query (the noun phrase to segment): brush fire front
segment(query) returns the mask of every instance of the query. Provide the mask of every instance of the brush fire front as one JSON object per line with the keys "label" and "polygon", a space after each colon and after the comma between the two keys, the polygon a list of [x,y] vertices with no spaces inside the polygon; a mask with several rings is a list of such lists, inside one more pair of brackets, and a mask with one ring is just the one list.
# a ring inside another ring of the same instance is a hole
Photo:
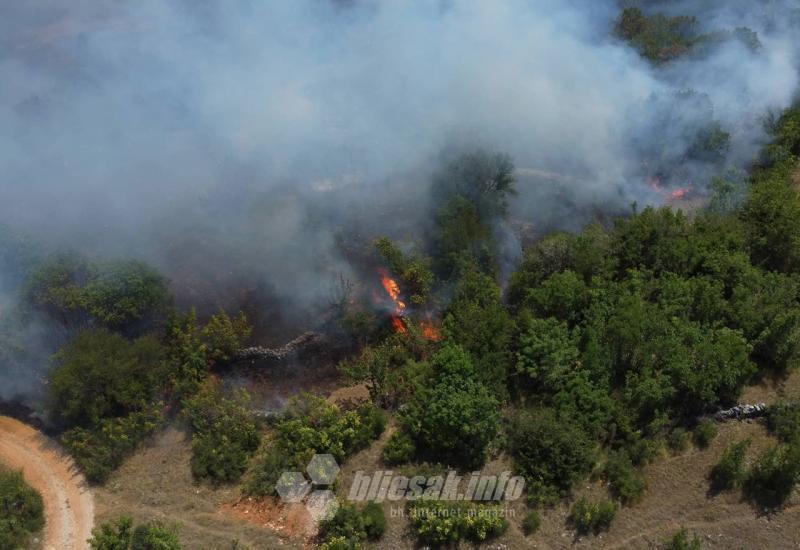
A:
{"label": "brush fire front", "polygon": [[[398,334],[408,334],[408,329],[407,324],[412,322],[409,317],[407,305],[401,298],[401,290],[399,285],[396,280],[390,277],[389,271],[382,267],[377,269],[381,279],[382,286],[392,301],[393,309],[391,318],[393,327]],[[433,322],[431,314],[426,312],[426,320],[420,321],[420,328],[423,335],[426,339],[433,341],[439,341],[441,338],[440,330]]]}

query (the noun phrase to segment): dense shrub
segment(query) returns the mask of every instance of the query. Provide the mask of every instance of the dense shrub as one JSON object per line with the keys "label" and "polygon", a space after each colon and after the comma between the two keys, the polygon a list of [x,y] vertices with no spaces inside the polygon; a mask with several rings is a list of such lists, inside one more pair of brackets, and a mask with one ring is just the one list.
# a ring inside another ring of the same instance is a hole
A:
{"label": "dense shrub", "polygon": [[6,548],[10,549],[26,547],[30,535],[42,529],[44,525],[44,507],[41,495],[26,483],[21,473],[10,471],[0,466],[0,548]]}
{"label": "dense shrub", "polygon": [[93,530],[92,537],[88,542],[92,550],[180,550],[181,546],[177,527],[156,521],[134,526],[132,518],[123,516],[103,524]]}
{"label": "dense shrub", "polygon": [[681,452],[687,450],[690,444],[691,438],[689,433],[685,428],[677,427],[670,431],[666,439],[668,447],[674,452]]}
{"label": "dense shrub", "polygon": [[744,479],[745,475],[745,458],[747,450],[750,445],[750,440],[748,439],[730,445],[727,447],[718,463],[713,466],[709,474],[712,490],[719,491],[732,489],[740,485]]}
{"label": "dense shrub", "polygon": [[706,420],[699,423],[695,428],[693,434],[693,440],[696,446],[702,449],[706,449],[717,435],[717,428],[713,421]]}
{"label": "dense shrub", "polygon": [[164,313],[171,299],[166,287],[166,281],[152,268],[143,262],[133,261],[90,261],[80,256],[63,254],[50,257],[37,266],[30,276],[25,293],[27,303],[70,328],[85,327],[92,323],[115,329],[127,329],[137,324],[142,324]]}
{"label": "dense shrub", "polygon": [[528,536],[535,534],[538,530],[540,526],[541,522],[539,514],[536,510],[529,510],[526,514],[522,522],[522,528],[525,535]]}
{"label": "dense shrub", "polygon": [[387,522],[384,510],[380,504],[375,502],[368,502],[361,511],[365,532],[369,540],[377,540],[381,538],[385,532],[387,527]]}
{"label": "dense shrub", "polygon": [[498,401],[483,384],[476,380],[477,375],[470,356],[459,346],[450,345],[442,348],[431,360],[432,378],[429,386],[421,389],[401,413],[399,418],[402,428],[413,439],[419,458],[470,468],[478,468],[485,462],[488,446],[499,428],[500,418]]}
{"label": "dense shrub", "polygon": [[408,462],[413,459],[416,454],[416,447],[414,442],[408,434],[401,430],[392,434],[385,446],[382,453],[382,458],[385,463],[390,466],[402,464]]}
{"label": "dense shrub", "polygon": [[602,531],[608,529],[616,514],[617,507],[612,501],[604,500],[594,502],[590,501],[585,497],[582,497],[574,503],[570,511],[569,520],[579,533],[592,533],[597,534]]}
{"label": "dense shrub", "polygon": [[595,460],[594,445],[584,432],[565,418],[559,418],[550,410],[544,410],[522,413],[513,422],[509,431],[509,446],[518,471],[526,478],[528,494],[533,501],[547,502],[567,495],[576,482],[583,478],[591,469]]}
{"label": "dense shrub", "polygon": [[157,397],[163,386],[166,370],[164,349],[156,339],[146,336],[131,342],[119,335],[100,330],[82,332],[56,355],[55,366],[50,378],[49,390],[49,410],[51,418],[67,427],[77,426],[91,428],[108,418],[124,416],[144,409]]}
{"label": "dense shrub", "polygon": [[507,529],[508,523],[503,514],[503,510],[498,506],[491,506],[466,502],[458,502],[431,500],[415,500],[408,503],[408,514],[411,529],[423,543],[438,547],[454,544],[461,540],[480,542],[499,536]]}
{"label": "dense shrub", "polygon": [[644,477],[633,465],[626,451],[617,451],[609,454],[607,462],[605,466],[605,473],[609,482],[610,488],[615,497],[619,499],[623,504],[628,505],[632,504],[640,499],[646,489],[646,481]]}
{"label": "dense shrub", "polygon": [[321,522],[318,536],[322,547],[334,549],[343,548],[348,549],[359,548],[361,543],[367,540],[374,541],[379,540],[383,535],[386,529],[386,520],[384,512],[380,504],[373,502],[368,503],[361,509],[350,503],[340,503],[333,516]]}
{"label": "dense shrub", "polygon": [[761,453],[753,463],[747,473],[744,483],[744,489],[747,497],[763,506],[781,506],[791,494],[800,476],[800,445],[794,444],[781,444],[767,449]]}
{"label": "dense shrub", "polygon": [[796,404],[781,403],[770,407],[767,414],[767,426],[770,432],[784,442],[796,441],[800,442],[800,405]]}
{"label": "dense shrub", "polygon": [[185,403],[184,413],[193,431],[191,468],[193,475],[199,479],[209,479],[216,482],[232,482],[238,480],[246,470],[249,459],[259,446],[260,435],[252,414],[249,409],[249,397],[244,390],[240,391],[229,397],[222,392],[218,382],[209,381],[197,394]]}
{"label": "dense shrub", "polygon": [[691,538],[687,529],[683,528],[677,532],[667,541],[666,550],[702,550],[702,545],[701,540],[697,535],[693,535]]}
{"label": "dense shrub", "polygon": [[321,398],[306,394],[291,400],[274,427],[274,435],[263,442],[245,483],[245,492],[259,496],[275,494],[275,483],[285,470],[304,470],[314,454],[332,454],[340,464],[351,454],[363,448],[379,437],[385,427],[385,416],[371,404],[364,404],[353,410],[343,411]]}
{"label": "dense shrub", "polygon": [[147,409],[129,414],[123,417],[105,419],[90,428],[77,427],[64,432],[60,439],[62,443],[70,453],[89,481],[93,483],[103,483],[108,477],[141,443],[147,437],[154,432],[163,421],[162,404],[155,404]]}

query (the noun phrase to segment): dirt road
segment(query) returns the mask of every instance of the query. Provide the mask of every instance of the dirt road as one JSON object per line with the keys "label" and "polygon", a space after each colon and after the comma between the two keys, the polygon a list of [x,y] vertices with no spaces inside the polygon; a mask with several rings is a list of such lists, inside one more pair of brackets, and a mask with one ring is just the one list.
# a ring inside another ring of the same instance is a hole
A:
{"label": "dirt road", "polygon": [[90,538],[94,520],[94,499],[84,480],[70,459],[60,451],[53,441],[31,427],[9,417],[0,416],[0,461],[14,469],[22,471],[28,483],[40,492],[44,500],[46,521],[44,537],[45,548],[56,550],[81,550],[88,547],[86,540]]}

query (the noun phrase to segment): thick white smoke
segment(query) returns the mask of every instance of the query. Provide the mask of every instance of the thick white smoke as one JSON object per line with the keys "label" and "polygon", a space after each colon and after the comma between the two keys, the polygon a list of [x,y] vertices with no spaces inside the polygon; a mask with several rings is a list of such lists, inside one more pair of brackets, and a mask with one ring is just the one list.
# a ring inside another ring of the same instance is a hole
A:
{"label": "thick white smoke", "polygon": [[[481,146],[510,153],[522,173],[514,215],[535,224],[576,226],[586,212],[625,209],[629,203],[659,200],[647,186],[642,154],[655,152],[668,162],[681,157],[698,125],[714,119],[733,134],[726,165],[747,166],[763,139],[761,116],[789,105],[797,89],[797,1],[644,2],[645,9],[697,14],[704,31],[747,26],[757,32],[763,47],[755,51],[734,40],[657,69],[611,34],[621,5],[613,0],[434,0],[415,2],[396,0],[241,0],[140,0],[132,3],[108,0],[42,1],[1,3],[0,17],[0,220],[48,241],[102,254],[139,256],[154,262],[186,287],[178,290],[191,301],[203,300],[209,288],[262,285],[274,294],[304,304],[319,302],[333,273],[348,269],[335,259],[336,230],[357,227],[368,233],[377,226],[391,232],[391,221],[413,226],[424,212],[428,176],[441,152]],[[709,175],[709,166],[687,166],[686,177],[701,179]],[[699,100],[686,103],[676,99],[685,90],[694,90]]]}

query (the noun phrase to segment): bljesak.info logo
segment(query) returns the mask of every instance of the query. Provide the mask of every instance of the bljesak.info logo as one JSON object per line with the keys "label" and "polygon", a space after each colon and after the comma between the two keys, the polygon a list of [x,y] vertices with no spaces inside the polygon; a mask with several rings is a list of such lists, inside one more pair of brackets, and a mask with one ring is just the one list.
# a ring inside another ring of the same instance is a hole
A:
{"label": "bljesak.info logo", "polygon": [[[498,503],[518,500],[523,495],[525,480],[520,476],[512,476],[508,470],[496,475],[486,475],[476,471],[463,476],[452,470],[440,475],[423,475],[409,476],[397,474],[390,470],[380,470],[370,473],[360,470],[355,472],[349,489],[343,493],[347,501],[356,502],[372,501],[377,502],[393,502],[427,500],[457,502]],[[313,521],[318,522],[332,517],[338,509],[338,501],[332,489],[340,471],[337,461],[331,454],[318,454],[311,459],[305,472],[287,471],[282,474],[276,485],[276,489],[282,501],[288,503],[304,503]]]}

